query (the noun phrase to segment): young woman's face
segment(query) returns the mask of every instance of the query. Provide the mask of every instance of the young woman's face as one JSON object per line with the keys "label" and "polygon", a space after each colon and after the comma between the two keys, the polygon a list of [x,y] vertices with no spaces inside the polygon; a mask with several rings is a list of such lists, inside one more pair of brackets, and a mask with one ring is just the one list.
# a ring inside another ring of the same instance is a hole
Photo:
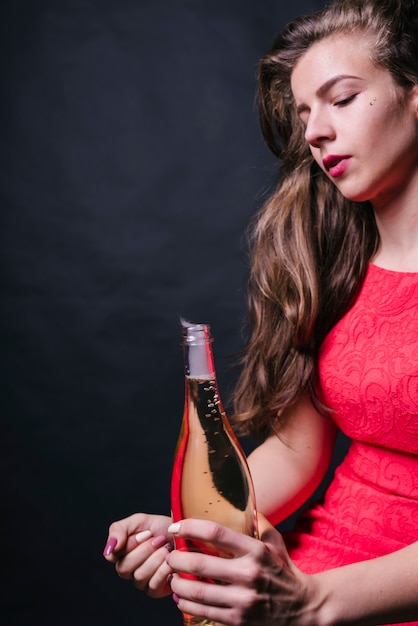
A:
{"label": "young woman's face", "polygon": [[371,61],[368,50],[368,41],[363,34],[335,35],[314,44],[297,63],[292,74],[291,84],[299,116],[306,129],[305,136],[315,160],[346,198],[357,201],[370,200],[375,207],[392,202],[413,180],[418,186],[418,88],[401,95],[388,71],[375,66]]}

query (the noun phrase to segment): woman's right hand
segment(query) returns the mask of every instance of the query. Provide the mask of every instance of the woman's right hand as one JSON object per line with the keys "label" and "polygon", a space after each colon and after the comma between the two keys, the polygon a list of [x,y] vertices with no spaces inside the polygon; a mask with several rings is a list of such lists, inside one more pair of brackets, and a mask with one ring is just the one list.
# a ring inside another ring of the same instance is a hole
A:
{"label": "woman's right hand", "polygon": [[167,530],[172,520],[167,516],[138,513],[110,524],[107,542],[103,554],[106,560],[115,564],[115,568],[119,576],[124,579],[131,580],[136,587],[154,598],[162,597],[171,593],[167,580],[172,571],[166,561],[167,554],[173,549],[172,537],[168,534]]}

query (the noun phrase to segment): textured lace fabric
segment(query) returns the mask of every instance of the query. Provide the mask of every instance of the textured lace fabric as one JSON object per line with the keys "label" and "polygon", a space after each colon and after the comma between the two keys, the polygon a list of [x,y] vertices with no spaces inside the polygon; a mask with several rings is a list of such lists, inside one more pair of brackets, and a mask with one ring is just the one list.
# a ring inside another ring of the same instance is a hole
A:
{"label": "textured lace fabric", "polygon": [[309,507],[286,539],[291,557],[304,572],[311,573],[383,555],[418,541],[418,273],[394,272],[370,265],[360,293],[354,305],[328,335],[321,349],[319,369],[323,400],[333,411],[333,418],[341,430],[352,439],[350,449],[336,472],[322,502]]}

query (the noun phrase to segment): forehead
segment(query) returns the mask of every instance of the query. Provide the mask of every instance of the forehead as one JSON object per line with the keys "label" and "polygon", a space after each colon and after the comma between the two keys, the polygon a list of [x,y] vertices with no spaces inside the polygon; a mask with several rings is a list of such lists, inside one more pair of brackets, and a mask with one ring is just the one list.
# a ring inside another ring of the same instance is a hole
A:
{"label": "forehead", "polygon": [[339,34],[333,35],[313,44],[296,63],[291,76],[291,87],[296,100],[302,99],[311,93],[316,93],[319,88],[334,76],[343,75],[355,76],[364,80],[371,80],[376,78],[378,74],[387,74],[387,72],[379,68],[371,61],[370,50],[370,39],[364,34],[359,32],[354,34]]}

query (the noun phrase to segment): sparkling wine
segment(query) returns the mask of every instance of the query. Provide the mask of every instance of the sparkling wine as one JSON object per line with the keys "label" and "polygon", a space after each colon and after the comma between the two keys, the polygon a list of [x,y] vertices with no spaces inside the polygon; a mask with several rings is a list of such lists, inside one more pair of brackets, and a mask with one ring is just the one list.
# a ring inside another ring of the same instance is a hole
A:
{"label": "sparkling wine", "polygon": [[[212,351],[210,327],[202,324],[194,325],[183,323],[183,343],[185,366],[185,399],[183,419],[174,459],[171,486],[171,503],[173,520],[177,521],[186,517],[213,520],[249,536],[257,537],[256,507],[252,482],[245,456],[225,414],[219,394]],[[230,556],[208,542],[199,542],[176,538],[176,549],[198,551],[223,557]],[[215,622],[183,614],[184,625],[215,626]]]}

